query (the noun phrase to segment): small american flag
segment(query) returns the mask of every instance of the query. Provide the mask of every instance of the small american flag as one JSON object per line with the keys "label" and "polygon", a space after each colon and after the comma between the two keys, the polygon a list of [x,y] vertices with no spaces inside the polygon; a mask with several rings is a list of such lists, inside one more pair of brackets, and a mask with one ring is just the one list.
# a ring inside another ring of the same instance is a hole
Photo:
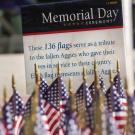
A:
{"label": "small american flag", "polygon": [[107,91],[105,95],[106,95],[107,103],[107,109],[109,113],[112,113],[113,111],[113,105],[112,96],[112,92],[116,91],[116,89],[114,85],[111,85],[111,86]]}
{"label": "small american flag", "polygon": [[85,106],[85,102],[84,91],[83,85],[84,87],[83,83],[79,88],[76,93],[76,106],[77,112],[80,112],[83,106]]}
{"label": "small american flag", "polygon": [[81,107],[83,106],[88,107],[91,105],[92,101],[91,93],[90,92],[88,86],[86,82],[83,82],[79,88],[76,93],[76,101],[77,111],[81,111]]}
{"label": "small american flag", "polygon": [[46,96],[47,99],[46,100],[52,104],[58,109],[59,109],[60,103],[60,93],[58,85],[59,83],[59,78],[58,78],[49,86]]}
{"label": "small american flag", "polygon": [[93,110],[94,112],[92,102],[93,101],[92,94],[93,94],[95,93],[90,93],[94,91],[93,89],[94,89],[93,85],[95,84],[93,82],[90,87],[89,89],[86,83],[85,85],[86,91],[86,98],[85,96],[86,100],[86,119],[87,125],[90,129],[92,132],[94,128],[94,118],[93,117],[94,113]]}
{"label": "small american flag", "polygon": [[89,89],[91,96],[94,97],[95,95],[96,90],[95,89],[95,82],[94,82],[90,85]]}
{"label": "small american flag", "polygon": [[15,89],[14,92],[10,99],[5,105],[3,109],[3,115],[5,120],[3,121],[5,121],[6,129],[8,129],[8,132],[12,135],[12,134],[16,134],[17,135],[17,134],[19,131],[21,127],[23,119],[22,118],[24,110],[24,106],[23,101],[22,99],[16,91]]}
{"label": "small american flag", "polygon": [[12,96],[11,99],[11,101],[9,101],[12,105],[12,109],[14,114],[14,118],[16,116],[22,115],[22,112],[24,112],[24,104],[22,98],[20,96],[17,92],[18,91],[15,91]]}
{"label": "small american flag", "polygon": [[66,114],[67,108],[68,96],[69,98],[68,93],[64,84],[64,82],[61,76],[57,77],[56,79],[51,85],[48,89],[47,94],[47,99],[46,99],[49,103],[53,104],[53,106],[57,108],[58,111],[59,109],[60,115],[59,113],[60,117],[60,121],[59,128],[60,132],[62,132],[61,135],[63,132],[63,135],[65,131],[66,133],[66,126],[67,120],[66,116],[67,118]]}
{"label": "small american flag", "polygon": [[11,97],[9,101],[9,102],[6,103],[3,107],[3,115],[5,128],[7,133],[11,135],[15,134],[14,133],[14,117],[12,107]]}
{"label": "small american flag", "polygon": [[31,107],[32,105],[31,106],[32,102],[32,99],[33,93],[28,99],[25,105],[24,115],[25,117],[29,117],[31,113],[32,109]]}
{"label": "small american flag", "polygon": [[[41,78],[41,83],[39,87],[39,106],[41,110],[44,109],[43,108],[43,104],[45,99],[46,100],[47,99],[47,95],[48,85],[46,81],[45,82],[44,78]],[[31,107],[32,97],[33,97],[35,93],[34,91],[28,99],[25,105],[25,116],[29,116],[31,113]],[[42,115],[43,113],[43,112],[42,110],[41,113]]]}
{"label": "small american flag", "polygon": [[14,93],[13,100],[12,98],[13,102],[12,100],[13,106],[14,120],[14,133],[15,135],[19,135],[19,133],[21,129],[21,128],[23,125],[23,120],[24,108],[24,104],[22,99],[19,94],[15,91]]}
{"label": "small american flag", "polygon": [[76,96],[76,100],[77,112],[79,112],[83,110],[84,108],[85,110],[83,111],[86,111],[85,116],[86,121],[86,125],[82,130],[83,133],[87,131],[90,131],[91,127],[92,129],[93,123],[93,116],[92,116],[93,114],[91,106],[92,104],[92,98],[91,94],[89,90],[89,88],[85,80],[81,85],[77,91]]}
{"label": "small american flag", "polygon": [[41,78],[41,82],[40,86],[39,90],[40,88],[39,99],[42,100],[46,100],[47,99],[47,95],[48,85],[44,78]]}
{"label": "small american flag", "polygon": [[60,118],[59,111],[51,104],[47,101],[45,101],[44,106],[44,115],[46,116],[46,120],[45,124],[46,126],[46,130],[47,128],[49,133],[50,131],[50,135],[58,135],[59,133],[59,124],[60,120],[59,122]]}
{"label": "small american flag", "polygon": [[107,90],[106,87],[104,80],[101,76],[100,74],[99,77],[99,82],[101,89],[105,94]]}
{"label": "small american flag", "polygon": [[125,88],[124,90],[123,82],[120,76],[120,73],[116,73],[118,74],[114,77],[114,84],[116,88],[118,93],[119,93],[123,106],[125,109],[126,111],[127,109],[127,104],[128,106],[127,101],[127,97],[125,93]]}
{"label": "small american flag", "polygon": [[[99,80],[99,84],[101,89],[105,94],[107,91],[104,80],[99,74],[99,79],[98,77]],[[89,90],[91,94],[92,97],[94,97],[96,93],[95,82],[94,80],[93,83],[90,85]]]}
{"label": "small american flag", "polygon": [[44,107],[44,101],[47,100],[47,97],[48,85],[44,78],[41,78],[41,81],[39,89],[39,102],[40,114],[43,115],[44,115],[43,109]]}
{"label": "small american flag", "polygon": [[[120,127],[122,131],[123,128],[123,131],[126,125],[127,113],[128,108],[127,105],[128,107],[127,98],[125,92],[125,91],[122,80],[120,76],[120,75],[119,71],[116,76],[114,78],[114,84],[116,88],[116,92],[117,91],[119,95],[119,99],[121,103],[121,105],[120,109],[124,110],[122,111],[124,115],[125,116],[121,119],[126,119],[124,120],[123,121],[122,123],[121,126],[119,124],[119,129]],[[117,107],[119,107],[118,105]]]}
{"label": "small american flag", "polygon": [[124,106],[123,108],[123,103],[121,101],[120,95],[119,94],[115,88],[114,88],[112,92],[112,96],[113,110],[113,115],[116,122],[116,124],[118,128],[120,131],[121,132],[123,132],[124,129],[127,121],[127,110],[126,112]]}
{"label": "small american flag", "polygon": [[108,121],[107,122],[108,125],[106,126],[108,126],[107,131],[108,135],[121,135],[121,134],[116,125],[116,121],[115,121],[113,116],[112,113],[107,112],[106,115]]}

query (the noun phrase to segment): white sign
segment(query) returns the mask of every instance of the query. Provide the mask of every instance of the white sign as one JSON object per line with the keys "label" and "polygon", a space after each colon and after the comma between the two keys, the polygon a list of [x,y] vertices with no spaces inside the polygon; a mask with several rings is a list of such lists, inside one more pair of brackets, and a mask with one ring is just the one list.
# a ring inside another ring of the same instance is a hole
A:
{"label": "white sign", "polygon": [[[123,39],[123,29],[122,8],[121,3],[111,4],[100,3],[94,2],[97,4],[95,8],[88,2],[81,3],[77,2],[62,3],[51,5],[35,6],[24,8],[22,11],[22,18],[24,31],[24,38],[23,36],[26,67],[27,88],[30,93],[33,90],[35,77],[34,72],[34,64],[38,63],[40,69],[43,77],[46,79],[49,84],[57,77],[57,72],[58,62],[60,62],[60,71],[68,88],[68,82],[69,78],[73,78],[72,79],[75,91],[78,88],[82,81],[82,75],[83,67],[87,68],[88,83],[91,84],[93,80],[93,69],[94,59],[96,59],[97,64],[100,75],[105,79],[107,84],[109,84],[108,77],[109,71],[112,67],[114,75],[116,74],[116,63],[117,59],[120,59],[121,70],[121,74],[124,79],[126,77],[125,60],[124,44]],[[71,7],[66,9],[66,11],[61,10],[60,11],[58,7],[64,8],[66,6]],[[27,19],[31,14],[32,20],[28,21]],[[83,3],[83,7],[81,6]],[[39,19],[37,22],[37,18]],[[77,3],[77,5],[74,4]]]}

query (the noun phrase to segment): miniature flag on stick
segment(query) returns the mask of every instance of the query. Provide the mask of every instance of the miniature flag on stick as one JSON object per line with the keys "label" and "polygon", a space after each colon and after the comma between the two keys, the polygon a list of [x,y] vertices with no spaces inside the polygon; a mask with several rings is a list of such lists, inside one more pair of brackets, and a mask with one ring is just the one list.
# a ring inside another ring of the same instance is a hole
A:
{"label": "miniature flag on stick", "polygon": [[115,99],[114,100],[114,107],[115,105],[114,109],[115,113],[115,117],[118,127],[121,131],[122,132],[124,132],[127,120],[127,99],[124,88],[122,80],[120,76],[120,68],[119,59],[117,62],[117,74],[114,79],[114,84],[118,93],[113,95]]}
{"label": "miniature flag on stick", "polygon": [[117,74],[114,78],[114,84],[116,88],[118,93],[119,93],[121,99],[122,105],[123,103],[123,108],[124,108],[126,112],[127,110],[127,98],[124,87],[123,82],[120,75],[120,67],[119,60],[117,60]]}
{"label": "miniature flag on stick", "polygon": [[12,81],[13,95],[12,99],[13,107],[14,122],[14,133],[15,135],[19,135],[21,129],[23,125],[23,119],[24,105],[23,101],[19,94],[17,93],[16,88],[16,84],[14,75],[12,75]]}

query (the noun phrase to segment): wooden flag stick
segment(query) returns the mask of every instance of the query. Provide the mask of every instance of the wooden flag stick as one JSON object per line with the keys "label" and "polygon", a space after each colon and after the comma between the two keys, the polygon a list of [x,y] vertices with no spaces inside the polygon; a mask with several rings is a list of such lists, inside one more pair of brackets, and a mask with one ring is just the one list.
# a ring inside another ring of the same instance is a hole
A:
{"label": "wooden flag stick", "polygon": [[37,111],[38,107],[38,103],[39,97],[38,92],[39,90],[37,86],[36,85],[34,92],[35,90],[35,93],[33,97],[32,98],[32,118],[31,116],[32,120],[31,118],[32,122],[32,124],[33,126],[36,122],[36,116],[38,112]]}
{"label": "wooden flag stick", "polygon": [[7,102],[7,90],[6,85],[3,90],[3,103],[6,104]]}
{"label": "wooden flag stick", "polygon": [[95,86],[96,90],[99,90],[100,88],[98,75],[97,67],[96,60],[94,60],[94,73],[95,77],[94,75],[95,79]]}
{"label": "wooden flag stick", "polygon": [[71,77],[69,80],[69,96],[72,92],[72,88]]}
{"label": "wooden flag stick", "polygon": [[119,58],[117,61],[117,73],[121,72],[120,71],[120,67]]}
{"label": "wooden flag stick", "polygon": [[[36,84],[34,90],[34,95],[32,96],[32,100],[31,107],[32,105],[31,109],[32,108],[30,119],[26,120],[27,121],[27,125],[25,132],[29,134],[35,135],[34,131],[34,127],[36,123],[38,110],[39,102],[39,91],[41,80],[40,82],[41,77],[40,79],[40,72],[37,64],[36,62],[34,66],[35,68],[35,82]],[[27,127],[29,127],[29,131],[27,131],[28,128]]]}
{"label": "wooden flag stick", "polygon": [[35,83],[38,85],[40,85],[40,73],[37,63],[35,63],[35,76],[36,80],[35,78]]}
{"label": "wooden flag stick", "polygon": [[14,74],[12,74],[12,87],[15,92],[16,87],[16,83]]}
{"label": "wooden flag stick", "polygon": [[60,62],[58,62],[57,72],[58,76],[59,78],[60,76]]}
{"label": "wooden flag stick", "polygon": [[102,95],[100,88],[102,87],[100,87],[98,74],[96,60],[94,60],[94,73],[95,77],[94,75],[95,79],[95,91],[96,89],[95,96],[95,100],[93,101],[94,113],[95,127],[95,133],[99,135],[102,135],[102,122],[101,118],[102,112],[102,103],[103,105],[102,101],[102,97],[101,93]]}
{"label": "wooden flag stick", "polygon": [[86,73],[86,69],[87,68],[83,67],[83,81],[85,82],[87,78]]}
{"label": "wooden flag stick", "polygon": [[109,79],[111,86],[113,84],[113,80],[112,69],[110,69]]}
{"label": "wooden flag stick", "polygon": [[127,111],[127,116],[128,114],[127,119],[127,123],[125,128],[126,132],[126,134],[128,134],[132,133],[133,129],[132,122],[132,109],[131,100],[129,98],[128,86],[128,82],[126,77],[125,80],[125,87],[127,98],[127,104],[128,102]]}
{"label": "wooden flag stick", "polygon": [[[16,92],[16,83],[14,74],[12,74],[12,84],[13,94],[17,93]],[[14,96],[13,101],[13,114],[17,113],[16,112],[16,97],[14,95],[13,98]]]}
{"label": "wooden flag stick", "polygon": [[125,88],[126,92],[125,90],[127,96],[129,96],[129,95],[128,88],[129,90],[128,85],[128,81],[126,77],[125,79]]}

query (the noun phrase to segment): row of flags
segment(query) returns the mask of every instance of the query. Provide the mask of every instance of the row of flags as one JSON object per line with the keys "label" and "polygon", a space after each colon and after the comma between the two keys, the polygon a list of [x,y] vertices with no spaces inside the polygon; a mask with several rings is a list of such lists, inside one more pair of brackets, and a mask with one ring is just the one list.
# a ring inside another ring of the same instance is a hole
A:
{"label": "row of flags", "polygon": [[46,81],[40,76],[40,72],[36,63],[35,66],[35,77],[36,75],[35,84],[35,88],[33,92],[25,104],[24,103],[21,97],[18,93],[15,86],[15,80],[13,75],[12,82],[13,94],[7,102],[6,97],[6,90],[4,91],[3,98],[4,104],[1,111],[0,130],[0,135],[135,135],[135,95],[129,97],[127,90],[127,84],[125,88],[120,75],[120,69],[119,62],[117,62],[117,73],[114,78],[110,69],[110,86],[107,90],[104,80],[98,73],[98,72],[95,60],[94,69],[95,77],[92,84],[89,87],[87,83],[86,69],[83,67],[83,81],[79,88],[78,88],[76,92],[72,89],[72,81],[73,80],[69,79],[69,87],[67,91],[64,82],[60,73],[60,68],[58,63],[58,76],[51,85],[48,85]]}

